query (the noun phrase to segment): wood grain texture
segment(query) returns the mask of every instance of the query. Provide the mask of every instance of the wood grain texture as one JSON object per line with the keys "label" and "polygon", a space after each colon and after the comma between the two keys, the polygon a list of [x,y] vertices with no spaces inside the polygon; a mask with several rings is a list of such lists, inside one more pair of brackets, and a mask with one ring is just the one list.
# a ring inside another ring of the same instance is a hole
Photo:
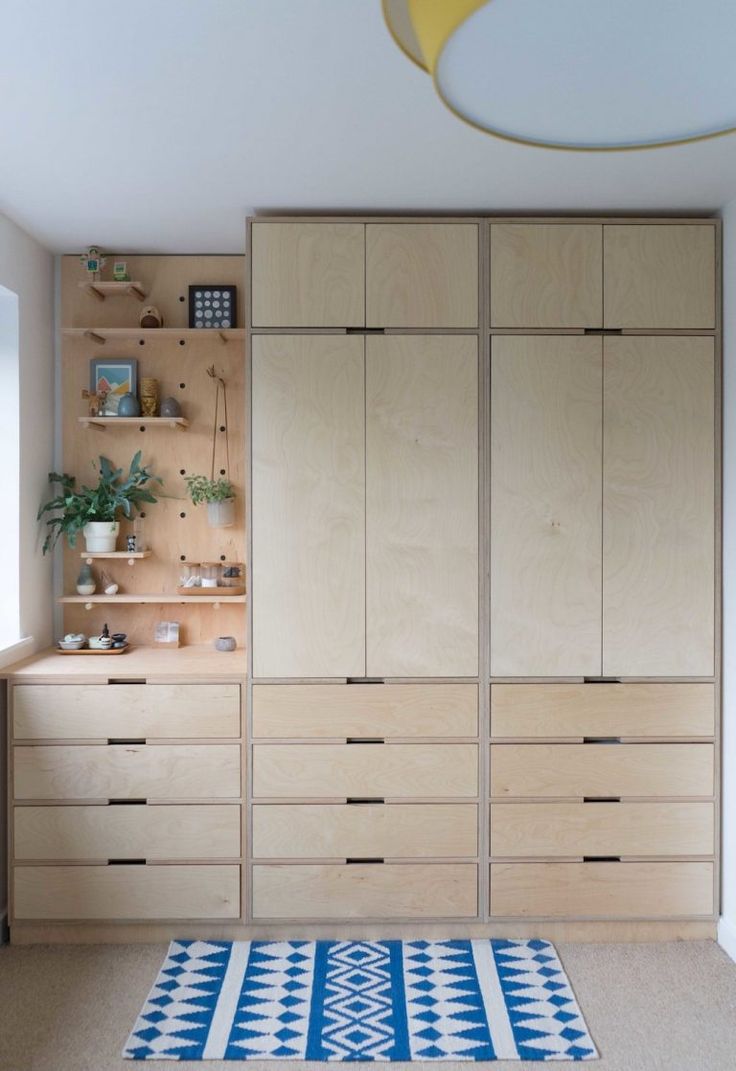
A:
{"label": "wood grain texture", "polygon": [[252,373],[252,437],[253,441],[252,534],[253,665],[255,677],[340,677],[365,675],[365,545],[364,341],[357,336],[269,336],[253,338]]}
{"label": "wood grain texture", "polygon": [[122,744],[109,746],[18,746],[13,750],[15,798],[19,800],[146,799],[196,799],[241,798],[240,763],[241,744],[191,745],[167,745]]}
{"label": "wood grain texture", "polygon": [[491,326],[514,328],[599,328],[603,321],[602,296],[602,226],[598,224],[493,223],[490,228],[491,237],[490,248]]}
{"label": "wood grain texture", "polygon": [[716,230],[714,225],[643,224],[636,225],[605,224],[604,229],[604,326],[608,328],[692,329],[713,329],[716,325]]}
{"label": "wood grain texture", "polygon": [[645,797],[678,796],[711,797],[714,789],[714,750],[711,744],[590,744],[495,744],[491,746],[491,797]]}
{"label": "wood grain texture", "polygon": [[478,226],[474,223],[400,223],[367,223],[366,228],[366,326],[373,327],[444,328],[472,328],[478,325]]}
{"label": "wood grain texture", "polygon": [[252,702],[253,736],[266,738],[373,737],[475,737],[478,732],[478,686],[471,684],[436,684],[333,685],[254,685]]}
{"label": "wood grain texture", "polygon": [[366,342],[366,549],[367,675],[380,677],[443,676],[473,677],[478,673],[478,355],[476,337],[419,336],[369,337]]}
{"label": "wood grain texture", "polygon": [[714,341],[709,338],[621,338],[604,339],[604,552],[603,586],[604,674],[614,676],[710,676],[714,673],[715,503],[714,450]]}
{"label": "wood grain texture", "polygon": [[601,339],[581,337],[519,336],[493,338],[491,361],[491,674],[497,676],[593,676],[601,673]]}
{"label": "wood grain texture", "polygon": [[204,859],[232,859],[241,856],[241,818],[239,805],[222,805],[157,806],[143,805],[115,806],[19,806],[14,809],[14,856],[17,861],[105,861],[109,859],[183,860]]}
{"label": "wood grain texture", "polygon": [[254,805],[253,813],[252,855],[254,859],[438,858],[476,857],[478,848],[477,807],[473,804],[311,805],[274,805]]}
{"label": "wood grain texture", "polygon": [[476,744],[254,744],[253,749],[252,798],[346,798],[351,797],[432,798],[475,797],[478,791],[478,749]]}
{"label": "wood grain texture", "polygon": [[231,919],[240,917],[240,866],[222,864],[195,866],[89,866],[15,867],[14,872],[14,895],[15,917],[19,919],[69,920],[90,919]]}
{"label": "wood grain texture", "polygon": [[713,737],[715,730],[715,690],[713,684],[701,683],[650,683],[562,684],[494,684],[491,688],[491,738],[511,738],[654,737]]}
{"label": "wood grain texture", "polygon": [[163,738],[240,737],[240,687],[235,684],[194,685],[118,684],[113,685],[71,684],[64,687],[45,685],[17,685],[13,694],[13,731],[15,739],[99,739],[140,737]]}
{"label": "wood grain texture", "polygon": [[73,683],[104,684],[124,675],[128,679],[179,684],[183,682],[242,682],[246,675],[245,652],[240,648],[233,652],[213,652],[212,644],[173,649],[149,646],[133,646],[122,656],[101,655],[78,658],[60,655],[52,648],[46,649],[4,669],[4,674],[14,683],[42,682],[68,684]]}
{"label": "wood grain texture", "polygon": [[253,918],[322,919],[472,917],[477,914],[477,866],[472,864],[303,865],[257,865],[253,867]]}
{"label": "wood grain texture", "polygon": [[713,864],[709,862],[660,862],[583,863],[500,863],[491,865],[491,915],[504,917],[597,918],[605,919],[628,918],[664,918],[678,916],[711,916],[713,912]]}
{"label": "wood grain texture", "polygon": [[491,805],[491,856],[496,858],[610,856],[671,856],[712,855],[714,851],[714,805],[710,802],[668,802],[637,803],[495,803]]}
{"label": "wood grain texture", "polygon": [[264,222],[252,224],[251,267],[251,321],[254,327],[355,327],[364,325],[364,224],[358,223]]}

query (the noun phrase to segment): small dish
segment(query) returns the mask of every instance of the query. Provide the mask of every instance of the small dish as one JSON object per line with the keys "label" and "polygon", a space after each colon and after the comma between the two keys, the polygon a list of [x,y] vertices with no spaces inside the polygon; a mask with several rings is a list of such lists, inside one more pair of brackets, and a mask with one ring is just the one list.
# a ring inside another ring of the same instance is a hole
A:
{"label": "small dish", "polygon": [[58,646],[63,650],[79,650],[85,647],[86,643],[86,639],[82,639],[78,640],[58,640]]}

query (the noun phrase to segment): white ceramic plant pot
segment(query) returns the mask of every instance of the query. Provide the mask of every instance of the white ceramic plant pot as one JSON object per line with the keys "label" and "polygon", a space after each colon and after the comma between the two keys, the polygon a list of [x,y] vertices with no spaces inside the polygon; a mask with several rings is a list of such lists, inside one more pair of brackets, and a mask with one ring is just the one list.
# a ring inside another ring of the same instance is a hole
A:
{"label": "white ceramic plant pot", "polygon": [[115,551],[120,527],[119,522],[90,522],[83,529],[87,553],[107,553]]}
{"label": "white ceramic plant pot", "polygon": [[226,500],[207,502],[208,523],[210,527],[217,528],[231,527],[234,523],[235,517],[235,498],[224,499]]}

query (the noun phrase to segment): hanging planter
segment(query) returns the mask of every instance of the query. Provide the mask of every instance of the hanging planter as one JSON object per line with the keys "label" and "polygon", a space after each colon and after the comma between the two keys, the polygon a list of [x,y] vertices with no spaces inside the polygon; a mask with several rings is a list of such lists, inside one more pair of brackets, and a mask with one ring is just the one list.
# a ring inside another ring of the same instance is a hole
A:
{"label": "hanging planter", "polygon": [[229,473],[229,448],[226,387],[225,381],[216,375],[214,366],[207,369],[207,373],[216,383],[216,389],[212,438],[211,469],[209,478],[203,475],[186,475],[185,480],[193,506],[206,503],[209,526],[213,528],[224,528],[233,526],[235,519],[235,490],[226,474],[215,479],[215,462],[220,396],[222,392],[224,420],[223,429],[225,433],[226,465],[225,473]]}

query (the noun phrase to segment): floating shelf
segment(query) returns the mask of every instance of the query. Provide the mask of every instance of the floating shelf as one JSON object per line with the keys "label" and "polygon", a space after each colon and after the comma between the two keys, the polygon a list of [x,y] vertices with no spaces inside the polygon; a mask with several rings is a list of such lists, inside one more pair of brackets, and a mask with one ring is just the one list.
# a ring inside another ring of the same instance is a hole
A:
{"label": "floating shelf", "polygon": [[90,564],[95,560],[103,559],[106,560],[127,560],[128,564],[133,566],[137,560],[142,560],[152,556],[152,551],[133,552],[117,551],[115,552],[80,552],[80,557]]}
{"label": "floating shelf", "polygon": [[204,604],[208,603],[216,605],[229,604],[243,604],[247,601],[245,595],[224,596],[220,595],[203,597],[199,596],[186,596],[162,593],[163,594],[135,594],[93,595],[89,596],[79,595],[59,597],[58,602],[62,604],[81,604],[89,608],[95,605],[116,604],[180,604],[187,603]]}
{"label": "floating shelf", "polygon": [[224,344],[232,340],[240,340],[245,338],[245,330],[233,328],[229,329],[164,328],[105,327],[62,328],[62,336],[73,338],[86,338],[102,346],[109,340],[143,339],[147,340],[157,338],[187,340],[195,338],[201,339],[215,336]]}
{"label": "floating shelf", "polygon": [[102,281],[98,280],[81,282],[78,284],[81,289],[90,294],[100,301],[104,301],[107,296],[120,296],[127,295],[132,296],[141,302],[145,301],[146,295],[143,284],[137,281]]}
{"label": "floating shelf", "polygon": [[95,427],[103,430],[107,427],[114,426],[132,427],[139,426],[166,426],[183,430],[187,428],[189,424],[188,419],[181,417],[78,417],[79,422],[84,428]]}

